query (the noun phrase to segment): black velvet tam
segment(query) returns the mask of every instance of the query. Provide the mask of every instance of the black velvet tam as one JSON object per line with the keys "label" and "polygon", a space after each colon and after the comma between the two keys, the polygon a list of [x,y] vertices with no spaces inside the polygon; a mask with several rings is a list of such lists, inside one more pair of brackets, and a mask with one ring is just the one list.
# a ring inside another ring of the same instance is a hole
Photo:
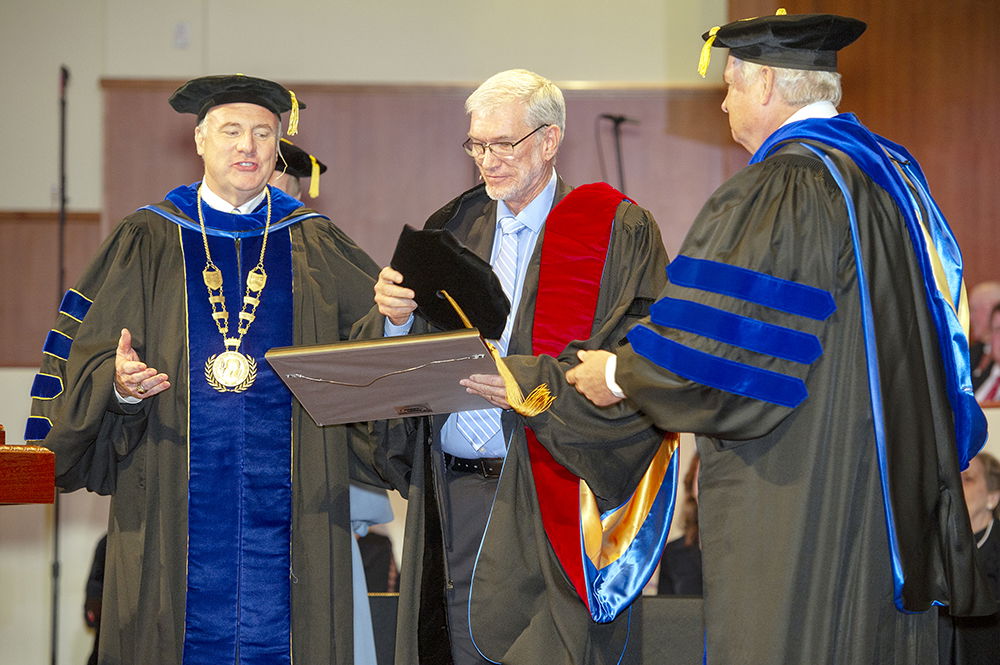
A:
{"label": "black velvet tam", "polygon": [[[732,56],[738,59],[759,64],[792,69],[837,71],[837,51],[855,41],[866,29],[866,23],[856,19],[828,14],[802,14],[798,15],[774,15],[733,22],[719,28],[712,46],[729,48]],[[701,36],[707,41],[711,35],[710,31]]]}
{"label": "black velvet tam", "polygon": [[[277,159],[276,170],[298,178],[308,178],[312,176],[312,161],[309,153],[283,137],[279,143],[280,154]],[[319,173],[323,173],[327,170],[327,166],[317,159]]]}
{"label": "black velvet tam", "polygon": [[[231,103],[250,103],[259,105],[279,115],[293,108],[292,95],[289,90],[277,83],[267,80],[239,74],[206,76],[190,80],[175,91],[168,101],[177,112],[197,114],[199,122],[213,106]],[[306,104],[296,100],[298,109],[304,109]]]}
{"label": "black velvet tam", "polygon": [[497,277],[488,263],[458,241],[450,231],[439,229],[417,230],[407,225],[401,233],[390,265],[403,275],[403,286],[414,290],[418,313],[435,326],[444,330],[464,329],[464,324],[449,302],[438,293],[444,289],[460,306],[472,324],[486,339],[498,339],[501,335],[510,310],[510,304]]}

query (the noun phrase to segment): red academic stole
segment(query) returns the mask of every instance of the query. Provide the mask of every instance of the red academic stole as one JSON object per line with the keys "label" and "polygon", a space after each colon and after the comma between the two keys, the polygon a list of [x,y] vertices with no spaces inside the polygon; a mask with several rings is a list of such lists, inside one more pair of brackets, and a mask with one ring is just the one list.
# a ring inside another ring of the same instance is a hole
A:
{"label": "red academic stole", "polygon": [[[617,207],[627,197],[606,183],[595,183],[575,188],[549,214],[545,226],[533,327],[533,353],[558,356],[570,341],[588,339],[592,333],[594,317]],[[595,592],[595,567],[589,562],[585,562],[582,529],[582,493],[589,493],[579,478],[560,465],[537,439],[531,429],[527,427],[528,448],[543,525],[556,555],[572,584],[596,621],[610,621],[635,597],[630,593],[624,593],[619,579],[615,581],[613,608],[604,602],[601,592]],[[653,466],[659,461],[657,489],[668,470],[667,463],[671,455],[667,454],[657,456]],[[673,495],[666,500],[668,511],[672,513]],[[649,514],[650,502],[645,502],[645,513]],[[665,535],[665,529],[659,540],[659,550]],[[670,465],[676,475],[676,463]]]}

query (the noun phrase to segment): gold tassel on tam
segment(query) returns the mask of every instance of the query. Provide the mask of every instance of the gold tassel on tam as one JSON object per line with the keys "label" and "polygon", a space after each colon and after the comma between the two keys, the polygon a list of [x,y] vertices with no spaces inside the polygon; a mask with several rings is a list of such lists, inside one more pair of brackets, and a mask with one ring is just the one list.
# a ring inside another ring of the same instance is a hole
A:
{"label": "gold tassel on tam", "polygon": [[291,108],[289,118],[289,125],[287,134],[291,136],[296,135],[298,131],[299,113],[299,107],[297,99],[293,91],[289,90],[289,93],[291,101]]}
{"label": "gold tassel on tam", "polygon": [[703,45],[699,59],[698,70],[699,75],[705,79],[710,62],[712,46],[716,38],[716,35],[721,26],[714,26],[709,32],[709,36]]}
{"label": "gold tassel on tam", "polygon": [[[702,78],[706,78],[711,56],[711,50],[716,39],[716,36],[721,26],[715,26],[709,30],[708,37],[703,45],[700,55],[698,67],[697,71]],[[784,8],[778,8],[775,13],[776,16],[783,16],[788,14]],[[754,20],[759,17],[750,17],[752,18],[740,19],[742,21]]]}
{"label": "gold tassel on tam", "polygon": [[316,198],[319,194],[319,189],[320,167],[318,160],[310,153],[309,158],[311,162],[311,170],[310,181],[309,196],[312,198]]}
{"label": "gold tassel on tam", "polygon": [[[547,410],[555,399],[546,383],[534,388],[525,399],[521,389],[496,347],[488,341],[484,340],[489,351],[494,360],[499,374],[504,381],[507,401],[513,410],[526,417],[533,417]],[[467,328],[475,328],[458,304],[444,289],[439,293],[449,302]]]}

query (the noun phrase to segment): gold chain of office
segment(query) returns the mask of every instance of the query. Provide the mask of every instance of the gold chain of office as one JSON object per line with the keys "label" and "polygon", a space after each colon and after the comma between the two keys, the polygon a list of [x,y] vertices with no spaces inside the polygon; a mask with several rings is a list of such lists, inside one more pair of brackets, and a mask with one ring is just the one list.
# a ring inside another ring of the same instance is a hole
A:
{"label": "gold chain of office", "polygon": [[212,261],[202,209],[202,201],[199,187],[197,200],[199,221],[206,255],[206,265],[203,271],[203,280],[208,291],[211,314],[222,337],[226,350],[219,354],[213,354],[206,361],[204,371],[206,380],[211,387],[220,392],[243,392],[254,383],[257,371],[255,358],[238,351],[243,339],[256,317],[256,311],[261,301],[260,296],[266,284],[267,275],[263,265],[271,218],[271,197],[269,189],[265,188],[267,203],[267,214],[259,260],[254,268],[247,275],[246,290],[238,317],[236,337],[229,337],[229,317],[223,293],[223,276],[221,270]]}

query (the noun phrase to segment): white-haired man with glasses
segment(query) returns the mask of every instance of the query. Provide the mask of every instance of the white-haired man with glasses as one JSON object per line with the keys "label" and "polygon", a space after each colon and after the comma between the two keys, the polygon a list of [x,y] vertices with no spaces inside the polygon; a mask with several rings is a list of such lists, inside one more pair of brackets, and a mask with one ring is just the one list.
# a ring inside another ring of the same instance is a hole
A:
{"label": "white-haired man with glasses", "polygon": [[[538,442],[507,403],[499,375],[474,375],[461,383],[485,398],[483,410],[430,418],[410,418],[385,428],[383,478],[409,498],[396,643],[396,663],[580,663],[617,662],[625,648],[628,632],[628,600],[616,620],[595,621],[551,546],[539,494],[551,486],[537,477],[538,456],[550,455],[577,485],[586,477],[604,509],[627,500],[648,462],[649,442],[661,437],[641,415],[616,424],[599,422],[591,444],[606,438],[600,428],[633,428],[636,444],[620,450],[617,465],[603,452],[562,449],[557,441]],[[571,189],[556,173],[555,162],[565,129],[565,104],[561,90],[549,80],[527,70],[509,70],[489,78],[465,101],[470,123],[464,147],[477,166],[483,183],[459,196],[429,217],[424,228],[445,228],[491,264],[511,302],[511,312],[498,344],[504,355],[522,354],[522,362],[531,364],[539,353],[571,359],[577,349],[614,348],[645,311],[665,279],[666,253],[652,215],[604,183]],[[366,333],[392,335],[425,332],[432,328],[415,311],[414,291],[403,286],[406,276],[386,266],[375,287],[376,308],[364,323]]]}

